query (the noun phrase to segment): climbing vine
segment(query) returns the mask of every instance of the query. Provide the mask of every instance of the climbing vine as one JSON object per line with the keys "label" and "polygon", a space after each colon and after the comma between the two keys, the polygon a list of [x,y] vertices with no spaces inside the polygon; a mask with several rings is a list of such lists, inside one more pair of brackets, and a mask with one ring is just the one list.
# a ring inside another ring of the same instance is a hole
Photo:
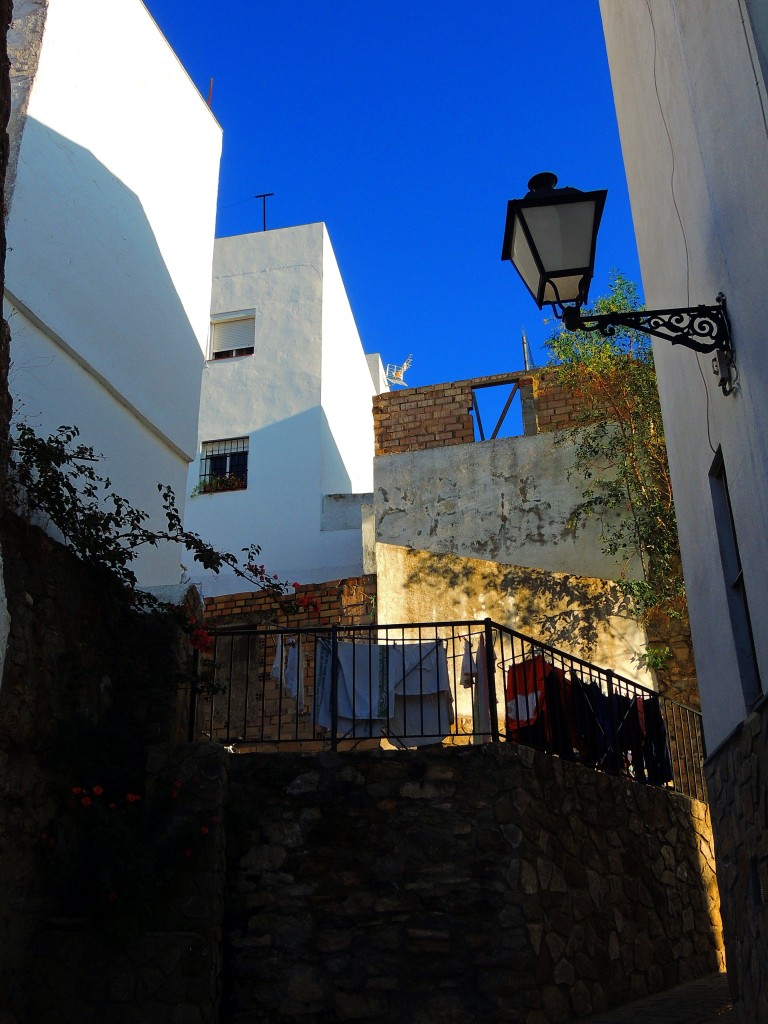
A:
{"label": "climbing vine", "polygon": [[[586,483],[581,500],[571,511],[569,523],[574,527],[588,517],[600,521],[603,552],[622,561],[623,570],[619,585],[642,621],[659,613],[675,616],[684,614],[684,592],[675,511],[650,338],[633,330],[623,329],[608,337],[592,332],[557,330],[547,342],[552,357],[547,380],[574,395],[577,425],[567,435],[575,450],[575,467]],[[609,294],[593,303],[592,314],[640,309],[636,286],[619,273],[613,273]],[[658,661],[660,653],[649,649],[647,656]]]}
{"label": "climbing vine", "polygon": [[[242,557],[218,550],[195,533],[184,528],[173,490],[170,486],[158,484],[165,521],[164,527],[159,528],[151,522],[149,513],[134,506],[113,491],[111,480],[98,472],[100,457],[92,447],[80,442],[78,428],[64,425],[47,437],[40,437],[28,424],[18,423],[12,440],[11,459],[4,497],[4,507],[42,526],[53,525],[66,545],[83,561],[104,573],[132,603],[142,606],[158,605],[156,599],[139,588],[133,564],[144,549],[166,543],[176,544],[205,569],[217,573],[226,568],[256,589],[269,593],[285,614],[300,608],[293,593],[298,585],[281,581],[258,562],[261,549],[255,543],[242,550]],[[311,597],[302,595],[301,608],[311,608]]]}

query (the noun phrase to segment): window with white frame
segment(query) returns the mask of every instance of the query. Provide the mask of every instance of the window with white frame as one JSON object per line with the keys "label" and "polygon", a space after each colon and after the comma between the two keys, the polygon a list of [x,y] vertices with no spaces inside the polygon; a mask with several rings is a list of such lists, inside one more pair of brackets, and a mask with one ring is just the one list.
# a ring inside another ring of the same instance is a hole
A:
{"label": "window with white frame", "polygon": [[255,325],[255,317],[250,316],[213,321],[211,325],[211,358],[215,360],[250,355],[254,353]]}
{"label": "window with white frame", "polygon": [[204,442],[202,445],[198,491],[202,493],[210,493],[245,489],[247,485],[248,451],[249,437],[236,438]]}

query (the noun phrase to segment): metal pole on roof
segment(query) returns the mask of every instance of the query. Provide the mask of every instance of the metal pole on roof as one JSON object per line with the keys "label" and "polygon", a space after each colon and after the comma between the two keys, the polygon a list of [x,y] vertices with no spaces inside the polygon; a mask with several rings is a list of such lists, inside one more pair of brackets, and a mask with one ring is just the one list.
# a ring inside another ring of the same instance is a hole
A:
{"label": "metal pole on roof", "polygon": [[263,230],[266,231],[266,199],[274,195],[274,193],[265,193],[261,194],[257,194],[254,198],[262,198],[263,216]]}

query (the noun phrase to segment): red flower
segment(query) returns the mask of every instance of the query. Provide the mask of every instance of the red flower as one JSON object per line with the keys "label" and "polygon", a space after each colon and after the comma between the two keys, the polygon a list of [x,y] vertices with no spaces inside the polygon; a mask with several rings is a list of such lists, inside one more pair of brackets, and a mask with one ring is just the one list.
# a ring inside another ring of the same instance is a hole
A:
{"label": "red flower", "polygon": [[99,785],[95,785],[97,786],[92,787],[92,793],[97,796],[103,795],[104,789]]}
{"label": "red flower", "polygon": [[85,796],[81,798],[81,805],[85,807],[89,806],[93,803],[92,802],[91,798],[89,796]]}
{"label": "red flower", "polygon": [[137,802],[141,800],[141,796],[137,794],[129,793],[126,796],[126,800],[130,803]]}
{"label": "red flower", "polygon": [[190,858],[192,856],[192,852],[190,848],[186,848],[183,852],[183,856],[186,858]]}
{"label": "red flower", "polygon": [[74,794],[81,794],[84,790],[80,787],[73,787],[71,791]]}
{"label": "red flower", "polygon": [[114,803],[110,803],[108,806],[110,810],[114,810],[117,809],[117,805],[113,802]]}
{"label": "red flower", "polygon": [[200,829],[201,834],[205,835],[209,833],[209,830],[207,826],[202,826]]}

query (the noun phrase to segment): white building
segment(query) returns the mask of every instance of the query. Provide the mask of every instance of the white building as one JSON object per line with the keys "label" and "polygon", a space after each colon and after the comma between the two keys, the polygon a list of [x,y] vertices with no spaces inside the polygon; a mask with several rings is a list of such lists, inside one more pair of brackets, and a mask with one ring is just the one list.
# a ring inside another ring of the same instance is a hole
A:
{"label": "white building", "polygon": [[[361,501],[372,491],[373,443],[372,396],[386,389],[379,356],[365,356],[326,228],[319,223],[217,239],[215,245],[209,358],[203,377],[197,459],[190,467],[185,525],[221,550],[239,555],[253,542],[261,546],[260,562],[283,581],[309,583],[362,574]],[[192,564],[189,573],[208,596],[248,590],[248,586],[232,573],[201,578]]]}
{"label": "white building", "polygon": [[[171,484],[183,506],[188,464],[195,454],[200,386],[208,328],[208,308],[221,137],[221,129],[140,0],[48,0],[48,4],[17,0],[9,40],[12,69],[13,107],[9,129],[11,157],[6,188],[8,252],[4,302],[12,336],[10,385],[16,416],[46,435],[62,424],[78,426],[83,441],[105,456],[99,470],[111,479],[115,492],[157,517],[161,511],[156,483]],[[136,564],[142,585],[178,583],[181,554],[170,544],[152,549]]]}
{"label": "white building", "polygon": [[[768,514],[768,368],[765,317],[768,265],[768,10],[764,0],[601,0],[601,8],[648,309],[712,304],[718,292],[725,293],[735,354],[737,387],[724,398],[712,373],[711,358],[657,341],[654,348],[676,505],[708,754],[707,767],[718,861],[728,965],[740,1020],[768,1021],[768,937],[764,926],[768,887],[768,811],[765,780],[768,775]],[[582,188],[600,187],[600,182],[584,182]]]}

